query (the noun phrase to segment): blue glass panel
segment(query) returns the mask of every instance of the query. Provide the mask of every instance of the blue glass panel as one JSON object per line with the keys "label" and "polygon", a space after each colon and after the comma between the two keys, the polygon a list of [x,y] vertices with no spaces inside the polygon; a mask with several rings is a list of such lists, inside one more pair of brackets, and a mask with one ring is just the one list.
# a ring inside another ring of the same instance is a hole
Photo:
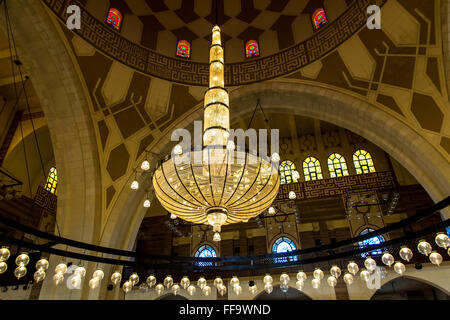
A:
{"label": "blue glass panel", "polygon": [[[385,241],[383,237],[381,236],[375,236],[377,237],[370,238],[362,241],[358,243],[360,249],[365,248],[368,246],[380,244]],[[360,256],[364,258],[370,255],[373,256],[381,255],[382,253],[382,249],[378,249],[373,251],[360,254],[362,255]],[[364,235],[375,230],[369,228],[364,230],[360,233],[360,235]]]}
{"label": "blue glass panel", "polygon": [[[294,251],[297,249],[295,243],[290,239],[286,237],[279,237],[274,243],[272,249],[272,253],[282,253]],[[293,257],[289,257],[275,258],[274,261],[275,263],[279,263],[291,261],[297,261],[299,257],[295,256],[291,256]]]}
{"label": "blue glass panel", "polygon": [[[208,245],[204,245],[200,247],[195,254],[195,257],[204,258],[218,257],[217,256],[215,249]],[[196,266],[213,266],[213,262],[198,262],[197,261]]]}

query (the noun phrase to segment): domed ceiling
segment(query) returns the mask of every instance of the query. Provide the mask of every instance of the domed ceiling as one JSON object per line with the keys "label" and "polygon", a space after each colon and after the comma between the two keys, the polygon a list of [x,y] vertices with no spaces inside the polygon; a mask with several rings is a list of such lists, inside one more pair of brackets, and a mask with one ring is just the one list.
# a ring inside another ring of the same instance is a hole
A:
{"label": "domed ceiling", "polygon": [[175,57],[177,40],[188,40],[192,46],[191,61],[208,63],[208,57],[212,26],[216,21],[216,11],[218,18],[218,23],[222,30],[222,38],[225,43],[225,58],[228,64],[245,60],[244,43],[249,40],[258,40],[260,46],[261,56],[268,56],[295,44],[305,40],[313,34],[313,28],[310,17],[317,8],[326,7],[326,11],[329,22],[333,21],[346,10],[350,0],[219,0],[216,9],[216,0],[110,0],[98,0],[90,2],[85,1],[87,10],[102,21],[110,6],[119,9],[127,20],[132,21],[120,31],[125,37],[146,47],[168,56]]}

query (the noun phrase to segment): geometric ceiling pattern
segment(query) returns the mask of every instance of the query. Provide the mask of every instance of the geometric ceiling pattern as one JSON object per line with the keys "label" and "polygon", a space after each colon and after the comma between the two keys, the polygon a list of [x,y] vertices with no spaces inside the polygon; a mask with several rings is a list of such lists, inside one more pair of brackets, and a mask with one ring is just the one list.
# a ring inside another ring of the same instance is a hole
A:
{"label": "geometric ceiling pattern", "polygon": [[[370,30],[361,26],[350,38],[336,46],[332,43],[327,44],[330,48],[329,53],[315,61],[283,77],[278,77],[277,81],[312,84],[343,92],[363,99],[409,125],[424,137],[445,157],[450,160],[450,107],[445,77],[440,24],[440,0],[387,0],[382,9],[382,30]],[[97,135],[104,193],[104,212],[108,212],[141,157],[145,149],[151,149],[159,138],[168,134],[168,128],[191,114],[196,106],[202,102],[205,87],[184,85],[143,74],[103,53],[74,32],[70,31],[61,23],[61,29],[76,60],[86,90],[90,96],[91,112]],[[160,32],[178,33],[184,27],[195,33],[192,52],[194,58],[203,61],[200,56],[195,57],[196,42],[209,37],[210,28],[203,34],[191,29],[191,24],[200,19],[208,21],[211,10],[199,11],[197,1],[140,1],[111,1],[111,5],[131,14],[125,16],[121,34],[125,36],[134,16],[138,17],[137,21],[153,19],[164,20],[159,13],[176,14],[184,25],[171,28],[161,22],[165,29],[152,34],[160,37]],[[255,23],[258,16],[274,11],[277,16],[294,14],[284,11],[295,2],[305,10],[310,1],[277,1],[264,1],[264,6],[245,7],[241,4],[248,1],[230,1],[241,5],[248,17],[252,11],[254,17],[248,24]],[[171,53],[163,50],[157,38],[145,45],[165,55],[175,55],[176,36]],[[225,19],[244,19],[239,10],[232,11],[225,5],[220,14]],[[274,28],[270,18],[263,18],[268,21],[265,26],[259,25],[263,33]],[[242,31],[237,33],[228,32],[228,42],[241,36]],[[138,34],[137,43],[144,42],[142,35],[148,31]],[[281,40],[276,38],[277,50],[282,50]],[[45,0],[47,4],[55,4],[57,0]],[[106,11],[110,5],[107,0],[103,5]],[[128,9],[119,6],[122,2],[128,4]],[[274,3],[278,3],[281,9],[274,10]],[[244,57],[243,46],[237,53]],[[330,1],[321,1],[326,9]],[[85,7],[90,8],[90,1],[84,1]],[[350,7],[353,1],[343,2]],[[130,4],[142,3],[139,8]],[[180,16],[180,7],[185,13]],[[340,17],[334,16],[335,23]],[[145,9],[144,2],[150,9]]]}

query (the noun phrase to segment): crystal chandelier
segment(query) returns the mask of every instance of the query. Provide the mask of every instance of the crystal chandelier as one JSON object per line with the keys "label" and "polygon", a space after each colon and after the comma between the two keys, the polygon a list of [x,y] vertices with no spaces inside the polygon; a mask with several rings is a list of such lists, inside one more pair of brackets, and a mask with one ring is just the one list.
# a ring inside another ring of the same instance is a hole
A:
{"label": "crystal chandelier", "polygon": [[[174,148],[172,156],[158,167],[153,176],[153,184],[156,196],[164,208],[177,217],[196,224],[210,224],[213,228],[215,241],[220,241],[221,226],[245,221],[258,215],[270,207],[277,194],[280,183],[278,172],[278,155],[274,153],[272,157],[258,155],[254,152],[249,152],[235,148],[234,141],[230,139],[229,106],[228,92],[224,87],[224,52],[221,42],[221,29],[216,25],[212,30],[212,44],[210,48],[210,71],[209,88],[204,95],[204,111],[203,144],[201,150],[183,150],[179,144]],[[185,161],[176,161],[177,156]]]}

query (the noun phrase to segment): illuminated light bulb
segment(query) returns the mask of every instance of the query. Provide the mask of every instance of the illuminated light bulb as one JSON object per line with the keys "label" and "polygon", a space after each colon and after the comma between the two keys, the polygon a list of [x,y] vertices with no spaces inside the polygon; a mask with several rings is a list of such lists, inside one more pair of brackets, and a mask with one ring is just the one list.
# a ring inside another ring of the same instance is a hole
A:
{"label": "illuminated light bulb", "polygon": [[304,280],[298,280],[296,283],[296,288],[300,291],[302,291],[304,286],[304,282],[305,284]]}
{"label": "illuminated light bulb", "polygon": [[233,291],[236,295],[240,295],[242,291],[242,287],[238,284],[237,284],[233,286]]}
{"label": "illuminated light bulb", "polygon": [[421,240],[418,245],[417,248],[420,253],[427,256],[432,252],[432,247],[427,241],[423,240]]}
{"label": "illuminated light bulb", "polygon": [[408,262],[412,259],[413,255],[413,254],[412,250],[407,247],[402,247],[399,252],[400,257],[404,260]]}
{"label": "illuminated light bulb", "polygon": [[278,162],[280,161],[280,157],[278,153],[273,153],[271,157],[271,161],[274,162]]}
{"label": "illuminated light bulb", "polygon": [[174,220],[178,218],[177,217],[175,214],[171,213],[170,218],[170,219]]}
{"label": "illuminated light bulb", "polygon": [[8,267],[6,263],[4,261],[0,261],[0,274],[2,274],[6,272]]}
{"label": "illuminated light bulb", "polygon": [[27,253],[23,253],[19,255],[16,258],[15,262],[17,266],[21,266],[23,267],[27,265],[29,263],[30,259]]}
{"label": "illuminated light bulb", "polygon": [[180,144],[177,144],[173,149],[173,153],[176,155],[181,155],[183,152],[183,150]]}
{"label": "illuminated light bulb", "polygon": [[146,280],[147,286],[148,284],[149,288],[151,288],[156,285],[156,281],[157,281],[156,277],[153,275],[149,275]]}
{"label": "illuminated light bulb", "polygon": [[10,255],[10,251],[8,247],[2,247],[0,250],[0,261],[5,261],[9,259]]}
{"label": "illuminated light bulb", "polygon": [[193,296],[196,292],[196,287],[194,285],[190,285],[187,287],[187,291],[190,296]]}
{"label": "illuminated light bulb", "polygon": [[49,263],[47,259],[43,258],[39,260],[36,264],[36,269],[38,270],[42,270],[44,271],[48,269],[49,265]]}
{"label": "illuminated light bulb", "polygon": [[274,212],[276,212],[274,207],[270,207],[268,210],[268,213],[272,215],[276,213]]}
{"label": "illuminated light bulb", "polygon": [[264,287],[264,291],[268,294],[271,294],[273,291],[273,285],[270,281],[269,283],[265,283]]}
{"label": "illuminated light bulb", "polygon": [[59,285],[64,279],[64,277],[62,273],[56,273],[53,277],[53,282],[56,284],[54,285]]}
{"label": "illuminated light bulb", "polygon": [[155,292],[158,294],[156,295],[161,295],[161,294],[164,290],[164,285],[160,283],[161,284],[157,284],[155,287]]}
{"label": "illuminated light bulb", "polygon": [[133,285],[131,281],[127,281],[123,284],[122,288],[125,293],[129,293],[133,289]]}
{"label": "illuminated light bulb", "polygon": [[230,140],[227,142],[227,149],[229,150],[233,150],[235,149],[235,145],[234,141]]}
{"label": "illuminated light bulb", "polygon": [[220,284],[222,285],[219,285],[217,289],[218,293],[222,296],[226,294],[227,290],[227,288],[224,284]]}
{"label": "illuminated light bulb", "polygon": [[206,279],[204,277],[200,277],[197,282],[197,285],[201,288],[199,289],[203,289],[203,288],[207,283]]}
{"label": "illuminated light bulb", "polygon": [[81,266],[82,267],[78,267],[74,270],[74,274],[81,276],[79,277],[84,277],[86,274],[86,270],[85,268]]}
{"label": "illuminated light bulb", "polygon": [[68,279],[71,279],[71,285],[75,288],[79,288],[79,287],[81,284],[81,277],[80,275],[76,275]]}
{"label": "illuminated light bulb", "polygon": [[100,269],[96,270],[93,274],[93,278],[99,278],[97,279],[102,280],[104,277],[104,272]]}
{"label": "illuminated light bulb", "polygon": [[297,180],[301,177],[300,176],[299,172],[295,170],[292,175],[293,179]]}
{"label": "illuminated light bulb", "polygon": [[212,291],[210,286],[206,285],[202,288],[202,291],[205,296],[209,296],[211,294],[211,290]]}
{"label": "illuminated light bulb", "polygon": [[348,273],[346,273],[343,278],[345,283],[348,285],[351,285],[353,283],[354,279],[352,274]]}
{"label": "illuminated light bulb", "polygon": [[254,295],[255,294],[256,294],[258,289],[256,284],[252,284],[254,285],[249,285],[249,292]]}
{"label": "illuminated light bulb", "polygon": [[137,284],[139,281],[139,277],[137,273],[134,273],[130,276],[129,281],[133,286]]}
{"label": "illuminated light bulb", "polygon": [[122,277],[121,273],[119,271],[115,271],[111,276],[111,282],[115,285],[116,285],[121,282]]}
{"label": "illuminated light bulb", "polygon": [[264,284],[271,283],[272,285],[273,281],[273,278],[268,274],[267,273],[263,279]]}
{"label": "illuminated light bulb", "polygon": [[358,264],[356,262],[352,261],[350,261],[347,266],[348,273],[349,271],[352,275],[356,275],[358,273],[359,269]]}
{"label": "illuminated light bulb", "polygon": [[223,280],[219,277],[216,277],[213,283],[216,288],[220,287],[218,286],[221,285],[223,284]]}
{"label": "illuminated light bulb", "polygon": [[44,280],[46,275],[45,271],[44,271],[41,269],[35,272],[33,276],[34,280],[38,283],[43,280]]}
{"label": "illuminated light bulb", "polygon": [[14,274],[15,275],[17,279],[19,279],[25,276],[27,272],[27,271],[26,267],[22,266],[19,266],[15,269]]}
{"label": "illuminated light bulb", "polygon": [[400,262],[396,262],[394,265],[394,271],[398,274],[402,275],[406,270],[406,268],[404,264]]}
{"label": "illuminated light bulb", "polygon": [[67,269],[67,264],[65,263],[62,263],[58,264],[55,268],[55,273],[59,274],[63,274],[66,273]]}
{"label": "illuminated light bulb", "polygon": [[370,257],[367,257],[364,262],[364,266],[365,266],[367,270],[371,272],[375,270],[376,266],[376,261]]}
{"label": "illuminated light bulb", "polygon": [[336,286],[337,282],[337,281],[336,277],[332,276],[330,276],[327,278],[327,282],[329,286],[334,287]]}
{"label": "illuminated light bulb", "polygon": [[167,275],[164,280],[163,283],[165,288],[170,289],[173,284],[173,278],[169,275]]}
{"label": "illuminated light bulb", "polygon": [[294,191],[290,191],[289,194],[289,199],[294,200],[292,199],[296,199],[296,193]]}
{"label": "illuminated light bulb", "polygon": [[324,278],[324,274],[322,270],[320,268],[316,268],[314,272],[313,273],[314,278],[318,279],[320,280]]}
{"label": "illuminated light bulb", "polygon": [[215,232],[213,236],[213,241],[217,242],[221,241],[221,237],[219,232]]}
{"label": "illuminated light bulb", "polygon": [[[367,282],[369,280],[370,276],[370,272],[366,270],[363,269],[360,273],[360,277],[363,281]],[[395,270],[395,265],[394,268]]]}
{"label": "illuminated light bulb", "polygon": [[92,290],[96,289],[99,285],[100,283],[100,279],[98,278],[92,278],[89,282],[89,286]]}
{"label": "illuminated light bulb", "polygon": [[305,272],[301,271],[300,270],[297,274],[297,280],[300,280],[305,281],[307,278],[307,276]]}
{"label": "illuminated light bulb", "polygon": [[319,288],[321,283],[320,279],[316,278],[314,278],[311,283],[313,288],[316,289],[318,289]]}
{"label": "illuminated light bulb", "polygon": [[438,266],[442,263],[443,259],[442,255],[439,253],[435,251],[434,251],[429,255],[429,259],[431,262],[432,263]]}
{"label": "illuminated light bulb", "polygon": [[337,279],[340,277],[341,273],[341,269],[337,266],[332,266],[330,270],[330,274]]}
{"label": "illuminated light bulb", "polygon": [[393,256],[388,252],[385,252],[382,257],[382,259],[381,259],[384,264],[390,267],[391,267],[393,263],[394,264],[395,261]]}
{"label": "illuminated light bulb", "polygon": [[151,205],[151,204],[150,200],[146,199],[143,204],[144,209],[145,208],[149,208]]}
{"label": "illuminated light bulb", "polygon": [[444,233],[438,233],[435,238],[435,243],[440,247],[446,249],[449,247],[450,247],[450,238]]}
{"label": "illuminated light bulb", "polygon": [[145,171],[149,170],[150,168],[150,164],[148,160],[147,159],[145,160],[141,163],[141,169]]}
{"label": "illuminated light bulb", "polygon": [[285,285],[289,283],[290,279],[289,275],[285,273],[282,273],[280,277],[280,280],[281,284],[285,284]]}
{"label": "illuminated light bulb", "polygon": [[233,276],[231,280],[230,281],[230,285],[233,287],[237,285],[239,285],[240,282],[237,276]]}
{"label": "illuminated light bulb", "polygon": [[180,286],[177,284],[173,284],[171,288],[171,292],[172,291],[174,295],[177,295],[178,294],[180,290]]}
{"label": "illuminated light bulb", "polygon": [[139,182],[137,180],[133,180],[130,186],[130,187],[132,190],[136,190],[139,189]]}

